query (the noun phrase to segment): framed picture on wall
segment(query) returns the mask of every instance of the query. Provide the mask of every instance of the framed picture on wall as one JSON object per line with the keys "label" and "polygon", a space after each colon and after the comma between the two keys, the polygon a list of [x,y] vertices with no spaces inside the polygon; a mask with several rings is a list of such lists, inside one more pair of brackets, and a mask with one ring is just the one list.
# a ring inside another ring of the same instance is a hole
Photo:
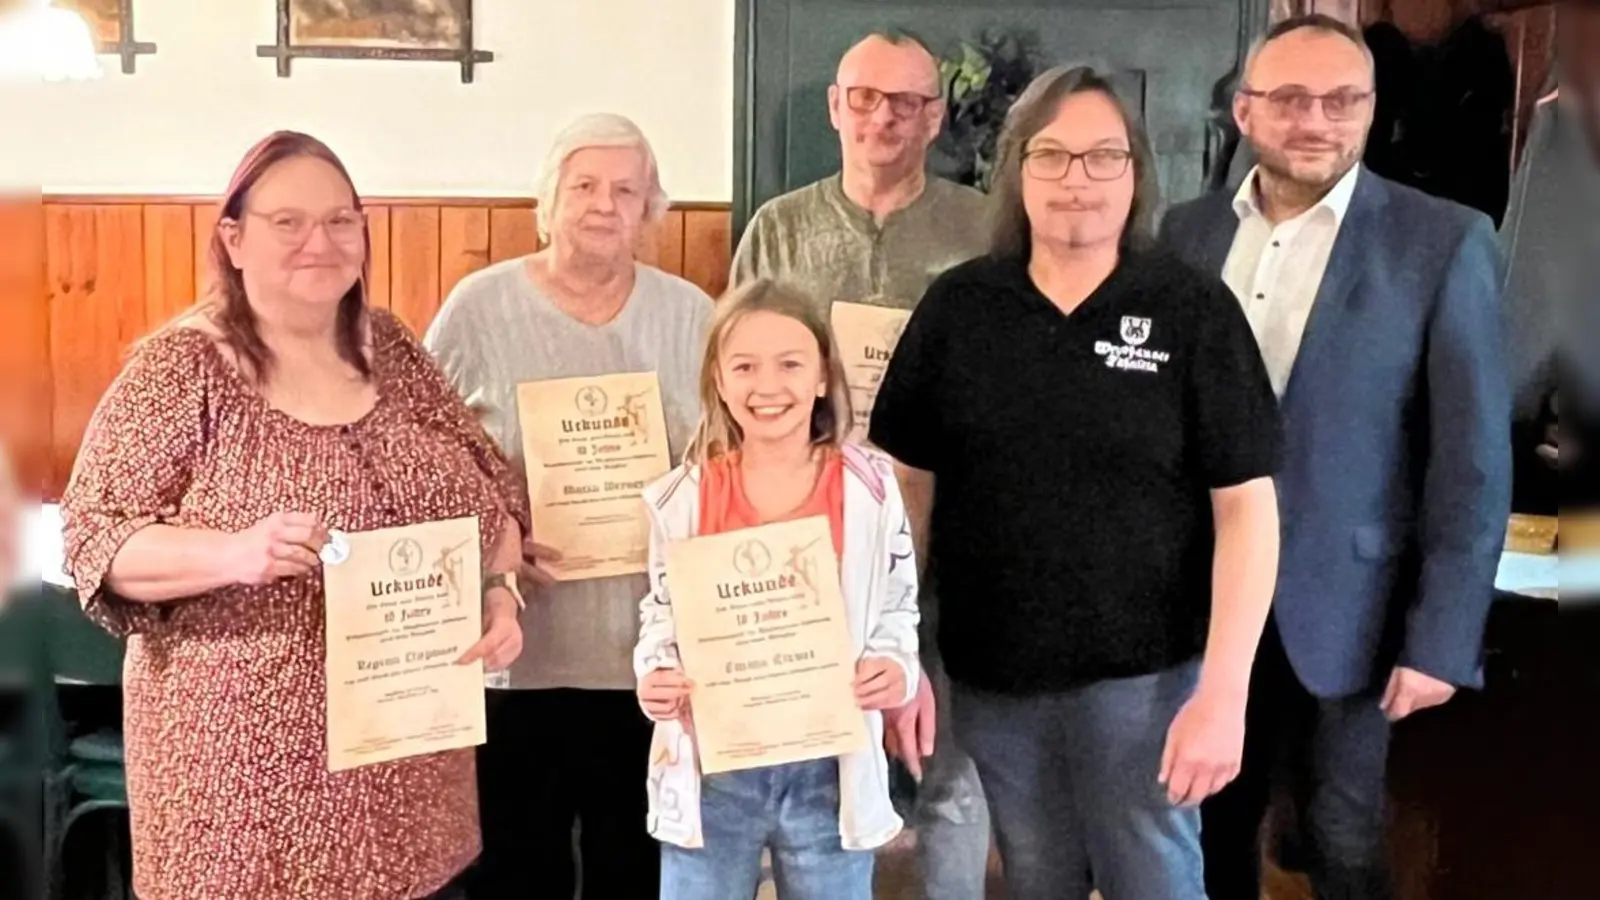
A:
{"label": "framed picture on wall", "polygon": [[473,0],[277,0],[277,44],[258,47],[258,56],[276,58],[279,77],[290,76],[290,60],[296,57],[457,62],[461,67],[463,84],[472,82],[475,64],[493,61],[493,54],[474,47]]}
{"label": "framed picture on wall", "polygon": [[137,56],[152,54],[156,51],[156,44],[134,40],[134,14],[135,0],[55,0],[55,7],[76,12],[84,18],[94,36],[98,53],[121,56],[123,73],[135,73]]}

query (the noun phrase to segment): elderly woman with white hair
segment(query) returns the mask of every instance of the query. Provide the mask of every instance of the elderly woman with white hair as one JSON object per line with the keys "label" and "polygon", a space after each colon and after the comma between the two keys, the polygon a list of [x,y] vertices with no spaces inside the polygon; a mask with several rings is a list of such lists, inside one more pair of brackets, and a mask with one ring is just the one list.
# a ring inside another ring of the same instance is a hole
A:
{"label": "elderly woman with white hair", "polygon": [[[696,377],[714,307],[709,297],[691,283],[635,260],[634,250],[643,230],[665,213],[667,203],[651,146],[634,123],[616,114],[581,117],[557,135],[538,182],[537,213],[544,247],[533,254],[492,265],[462,280],[449,296],[423,341],[518,471],[525,468],[517,402],[519,382],[654,371],[658,376],[672,463],[677,464],[699,416]],[[638,632],[638,598],[649,592],[645,575],[553,582],[542,564],[559,558],[560,547],[543,547],[536,532],[525,550],[523,652],[508,674],[488,689],[488,742],[478,751],[483,850],[474,898],[524,897],[535,880],[544,896],[573,897],[575,878],[572,831],[580,822],[583,896],[627,900],[658,895],[659,848],[647,832],[645,780],[652,728],[637,706],[631,656]]]}

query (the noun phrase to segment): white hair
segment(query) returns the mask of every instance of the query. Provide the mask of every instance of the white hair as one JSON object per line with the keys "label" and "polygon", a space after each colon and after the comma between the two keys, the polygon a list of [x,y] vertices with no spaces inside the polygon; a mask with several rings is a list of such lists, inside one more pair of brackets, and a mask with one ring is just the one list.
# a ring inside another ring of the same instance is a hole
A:
{"label": "white hair", "polygon": [[563,166],[571,155],[580,150],[601,147],[618,147],[635,149],[644,157],[649,180],[645,211],[645,224],[657,222],[666,214],[669,200],[662,187],[655,155],[648,140],[636,124],[625,116],[607,113],[583,115],[569,124],[557,134],[541,168],[536,184],[536,218],[541,239],[549,241],[549,231],[545,224],[545,212],[554,208]]}

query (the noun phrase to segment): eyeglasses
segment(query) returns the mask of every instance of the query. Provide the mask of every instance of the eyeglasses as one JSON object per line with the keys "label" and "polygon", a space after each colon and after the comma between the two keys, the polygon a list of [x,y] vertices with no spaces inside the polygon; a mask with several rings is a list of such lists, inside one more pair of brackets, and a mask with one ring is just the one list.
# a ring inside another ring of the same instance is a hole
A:
{"label": "eyeglasses", "polygon": [[1320,101],[1325,117],[1331,121],[1347,121],[1356,118],[1364,102],[1373,96],[1374,91],[1362,91],[1351,88],[1341,88],[1325,94],[1314,94],[1300,87],[1281,87],[1269,92],[1249,89],[1240,89],[1239,94],[1255,98],[1265,98],[1274,114],[1281,118],[1292,118],[1309,115]]}
{"label": "eyeglasses", "polygon": [[272,234],[284,244],[297,246],[306,242],[310,237],[316,225],[321,224],[330,240],[339,244],[349,246],[359,244],[363,241],[367,222],[364,211],[352,209],[338,209],[319,217],[303,210],[293,209],[282,209],[269,212],[246,211],[247,215],[264,220],[268,225]]}
{"label": "eyeglasses", "polygon": [[863,114],[874,113],[887,99],[894,115],[899,118],[910,118],[922,112],[926,105],[941,99],[937,96],[928,96],[915,92],[884,92],[874,88],[862,86],[845,87],[846,103],[852,111]]}
{"label": "eyeglasses", "polygon": [[1132,156],[1131,151],[1114,148],[1096,148],[1083,153],[1076,153],[1060,148],[1044,148],[1024,152],[1022,159],[1024,171],[1030,176],[1039,180],[1056,181],[1063,179],[1067,176],[1074,162],[1081,159],[1086,176],[1092,181],[1113,181],[1121,177],[1128,169]]}

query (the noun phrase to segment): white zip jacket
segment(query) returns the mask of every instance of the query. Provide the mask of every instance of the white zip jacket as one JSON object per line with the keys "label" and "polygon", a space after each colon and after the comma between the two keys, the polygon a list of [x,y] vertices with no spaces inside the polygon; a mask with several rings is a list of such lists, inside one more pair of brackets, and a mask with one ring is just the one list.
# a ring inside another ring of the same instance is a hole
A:
{"label": "white zip jacket", "polygon": [[[856,657],[878,656],[894,660],[906,673],[905,703],[914,699],[919,679],[917,577],[910,525],[889,459],[880,453],[848,444],[844,449],[844,554],[839,566],[842,591]],[[699,517],[700,468],[686,463],[646,488],[643,495],[652,523],[649,565],[651,592],[641,601],[641,632],[634,656],[635,674],[641,679],[653,670],[681,668],[667,582],[665,549],[669,543],[697,536]],[[656,721],[648,773],[648,830],[657,840],[694,850],[705,846],[700,817],[700,773],[693,741],[677,719]],[[891,803],[881,712],[863,712],[869,736],[867,749],[839,757],[840,797],[839,823],[842,846],[850,850],[873,850],[892,840],[904,826]]]}

